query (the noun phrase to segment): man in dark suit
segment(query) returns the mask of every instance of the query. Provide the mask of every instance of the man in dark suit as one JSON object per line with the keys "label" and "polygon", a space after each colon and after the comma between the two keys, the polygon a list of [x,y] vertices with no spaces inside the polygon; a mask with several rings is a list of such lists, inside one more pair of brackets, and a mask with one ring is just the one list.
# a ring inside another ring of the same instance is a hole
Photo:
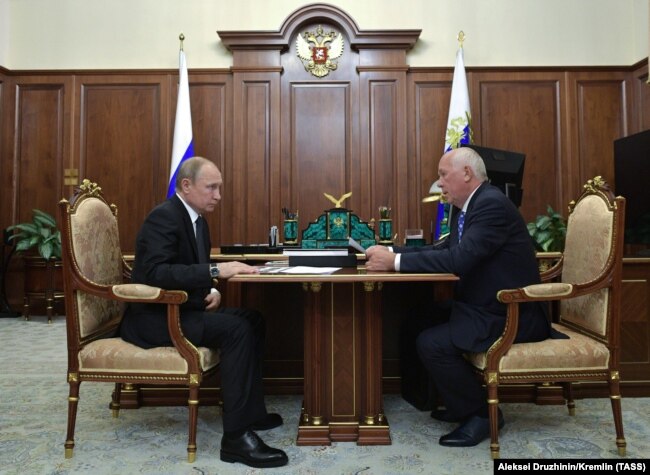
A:
{"label": "man in dark suit", "polygon": [[[439,183],[443,198],[453,206],[450,233],[445,242],[434,246],[393,248],[374,246],[367,250],[367,269],[371,271],[395,270],[405,272],[453,273],[460,278],[455,287],[453,300],[444,315],[437,315],[437,320],[443,322],[423,331],[417,338],[416,345],[419,356],[434,382],[447,410],[434,410],[431,417],[448,422],[462,422],[458,428],[440,438],[440,444],[447,446],[474,446],[489,436],[489,424],[486,392],[463,356],[464,352],[484,352],[499,337],[505,327],[506,306],[498,302],[496,295],[500,289],[520,287],[541,282],[532,242],[522,217],[510,200],[497,188],[489,184],[484,163],[480,156],[471,148],[459,148],[446,153],[439,162]],[[544,340],[552,334],[546,306],[542,303],[522,304],[516,342]],[[499,411],[499,428],[505,423]]]}
{"label": "man in dark suit", "polygon": [[[283,423],[279,414],[267,413],[264,401],[261,366],[263,355],[265,330],[263,318],[258,312],[239,308],[220,308],[221,296],[212,286],[213,279],[218,277],[226,279],[236,274],[258,272],[256,268],[239,262],[210,263],[209,254],[211,246],[208,229],[201,214],[213,211],[221,197],[222,175],[213,162],[201,157],[193,157],[183,163],[178,173],[175,185],[176,194],[153,209],[147,217],[137,236],[132,281],[168,289],[186,290],[189,299],[181,307],[181,326],[184,334],[195,346],[203,346],[220,350],[220,368],[223,402],[223,425],[224,433],[221,444],[221,460],[240,463],[259,468],[283,466],[289,461],[286,454],[265,444],[254,431],[271,429]],[[167,326],[166,308],[162,304],[137,304],[127,307],[121,327],[122,338],[144,348],[172,345]]]}

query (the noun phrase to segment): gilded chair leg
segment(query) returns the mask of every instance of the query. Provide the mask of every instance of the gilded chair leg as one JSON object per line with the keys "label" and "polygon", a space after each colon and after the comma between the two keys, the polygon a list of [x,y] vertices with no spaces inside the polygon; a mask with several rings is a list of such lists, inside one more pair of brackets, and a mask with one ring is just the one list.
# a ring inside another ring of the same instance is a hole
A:
{"label": "gilded chair leg", "polygon": [[619,456],[626,456],[626,443],[624,435],[622,417],[621,398],[619,384],[619,376],[618,371],[612,371],[609,380],[610,398],[613,414],[616,433],[616,443]]}
{"label": "gilded chair leg", "polygon": [[79,395],[79,386],[80,384],[76,377],[76,375],[70,374],[68,378],[69,379],[70,389],[68,400],[68,415],[67,432],[65,444],[65,458],[68,459],[73,457],[74,441],[74,435]]}
{"label": "gilded chair leg", "polygon": [[570,416],[575,416],[575,403],[573,398],[572,383],[568,382],[563,384],[563,385],[565,389],[565,397],[567,401],[567,408]]}
{"label": "gilded chair leg", "polygon": [[110,410],[111,408],[113,418],[118,418],[120,409],[121,391],[122,383],[116,383],[114,391],[112,395],[112,399],[110,405]]}
{"label": "gilded chair leg", "polygon": [[498,459],[500,456],[500,450],[498,438],[498,404],[497,383],[487,383],[488,397],[488,409],[490,428],[491,441],[490,446],[491,459]]}
{"label": "gilded chair leg", "polygon": [[194,463],[195,461],[197,448],[196,443],[197,422],[198,420],[199,390],[198,386],[190,386],[188,403],[189,415],[189,437],[187,449],[188,455],[188,463]]}

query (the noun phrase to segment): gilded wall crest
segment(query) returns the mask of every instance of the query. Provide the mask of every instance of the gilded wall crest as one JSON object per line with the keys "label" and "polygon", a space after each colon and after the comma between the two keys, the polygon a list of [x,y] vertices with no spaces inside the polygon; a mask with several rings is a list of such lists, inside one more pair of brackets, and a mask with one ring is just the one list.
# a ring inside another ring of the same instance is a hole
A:
{"label": "gilded wall crest", "polygon": [[342,55],[344,44],[342,35],[333,31],[325,34],[323,28],[319,25],[315,32],[306,32],[297,36],[296,45],[297,56],[302,60],[306,71],[319,78],[328,75],[331,70],[335,70],[338,65],[336,61]]}

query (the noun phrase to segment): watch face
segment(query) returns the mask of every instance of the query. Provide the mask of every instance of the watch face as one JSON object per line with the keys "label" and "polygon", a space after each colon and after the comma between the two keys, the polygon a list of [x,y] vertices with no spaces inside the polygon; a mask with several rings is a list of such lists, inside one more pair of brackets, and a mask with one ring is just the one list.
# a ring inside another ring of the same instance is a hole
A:
{"label": "watch face", "polygon": [[215,265],[211,265],[210,268],[210,272],[212,277],[217,277],[219,274],[219,270],[217,266]]}

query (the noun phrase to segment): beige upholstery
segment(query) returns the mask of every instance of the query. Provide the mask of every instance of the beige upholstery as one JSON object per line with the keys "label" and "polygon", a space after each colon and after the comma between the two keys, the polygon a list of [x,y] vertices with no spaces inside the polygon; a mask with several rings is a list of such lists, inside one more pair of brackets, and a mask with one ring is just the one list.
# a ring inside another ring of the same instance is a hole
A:
{"label": "beige upholstery", "polygon": [[[179,306],[188,298],[184,291],[171,291],[140,284],[124,283],[130,271],[123,258],[120,248],[116,206],[106,203],[99,186],[85,179],[70,201],[62,200],[59,204],[62,233],[64,288],[67,314],[68,364],[68,380],[70,387],[68,410],[68,431],[65,444],[66,457],[72,457],[74,445],[74,432],[80,385],[82,381],[114,382],[115,386],[111,407],[116,417],[119,410],[122,384],[151,384],[180,385],[188,387],[189,427],[188,460],[194,462],[196,450],[196,432],[200,383],[207,373],[216,371],[219,361],[218,352],[205,348],[197,348],[184,338],[181,332]],[[170,334],[174,346],[142,349],[121,339],[118,331],[124,307],[127,302],[151,302],[167,305]]]}
{"label": "beige upholstery", "polygon": [[[622,258],[625,200],[621,197],[615,198],[600,176],[587,182],[579,199],[569,205],[565,250],[556,265],[541,274],[543,279],[554,278],[555,282],[547,282],[518,289],[504,289],[496,295],[500,301],[507,304],[507,323],[502,336],[485,353],[465,355],[482,375],[487,386],[491,435],[490,449],[493,458],[499,458],[499,447],[497,421],[498,407],[498,388],[500,384],[562,383],[570,415],[575,412],[570,383],[584,381],[602,381],[608,383],[619,454],[624,455],[626,446],[623,431],[619,383],[619,338]],[[520,302],[559,300],[559,314],[554,328],[567,335],[569,339],[549,339],[541,342],[512,344],[517,332]]]}
{"label": "beige upholstery", "polygon": [[[80,371],[91,371],[98,370],[119,373],[133,373],[137,374],[148,373],[183,375],[187,374],[189,369],[187,362],[174,347],[162,347],[147,349],[143,349],[125,341],[118,337],[95,340],[88,344],[78,353],[79,367]],[[201,368],[212,368],[219,363],[218,353],[207,348],[202,347],[198,348]]]}

